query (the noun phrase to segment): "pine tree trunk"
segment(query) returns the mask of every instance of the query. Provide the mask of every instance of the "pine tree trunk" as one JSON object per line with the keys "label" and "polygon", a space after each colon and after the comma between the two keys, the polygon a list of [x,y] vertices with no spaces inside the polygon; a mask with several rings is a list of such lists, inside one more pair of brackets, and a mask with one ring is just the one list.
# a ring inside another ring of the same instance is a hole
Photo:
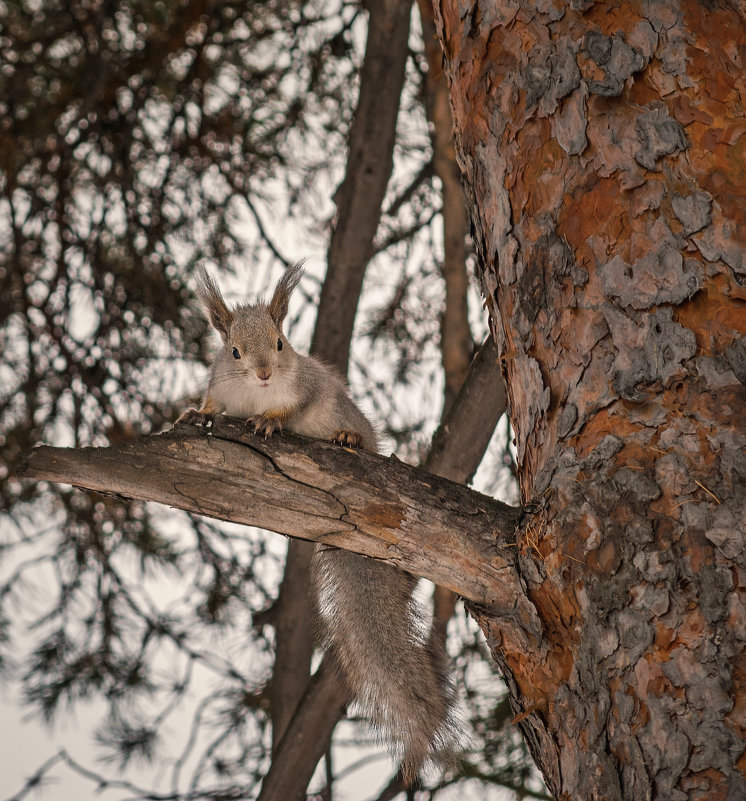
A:
{"label": "pine tree trunk", "polygon": [[746,552],[746,146],[746,20],[741,6],[725,3],[603,3],[575,0],[567,5],[519,0],[498,3],[435,1],[435,15],[449,77],[459,159],[465,176],[493,330],[503,359],[524,499],[537,501],[535,513],[517,541],[526,593],[544,624],[541,644],[533,648],[515,621],[473,609],[506,676],[515,713],[554,797],[570,799],[746,799],[746,658]]}

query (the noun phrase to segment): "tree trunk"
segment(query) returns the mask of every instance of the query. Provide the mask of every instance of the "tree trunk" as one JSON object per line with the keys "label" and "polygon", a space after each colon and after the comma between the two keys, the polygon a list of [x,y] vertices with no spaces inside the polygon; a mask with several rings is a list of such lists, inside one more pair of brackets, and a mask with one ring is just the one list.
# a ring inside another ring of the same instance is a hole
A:
{"label": "tree trunk", "polygon": [[379,223],[382,203],[392,170],[396,123],[404,81],[412,3],[405,0],[368,0],[369,24],[365,56],[360,78],[360,93],[351,129],[346,174],[334,197],[337,211],[327,257],[327,275],[319,301],[318,317],[310,352],[337,368],[343,376],[347,374],[351,337],[366,267],[375,253],[374,239]]}
{"label": "tree trunk", "polygon": [[448,413],[467,375],[472,355],[473,345],[468,319],[468,291],[467,250],[468,214],[454,149],[448,87],[442,68],[442,53],[436,36],[431,3],[427,0],[417,0],[428,68],[422,90],[425,110],[430,128],[434,170],[441,184],[443,236],[443,260],[441,268],[445,290],[444,302],[440,330],[440,346],[444,377],[444,415]]}
{"label": "tree trunk", "polygon": [[746,120],[746,21],[738,6],[726,3],[543,3],[512,0],[502,3],[435,1],[435,13],[449,77],[459,158],[471,198],[485,294],[504,366],[524,499],[535,499],[540,510],[519,536],[519,569],[544,629],[540,648],[526,650],[513,622],[480,609],[473,610],[505,675],[516,715],[553,796],[568,799],[746,799],[746,655],[746,553],[746,391]]}
{"label": "tree trunk", "polygon": [[[394,143],[401,91],[404,82],[410,21],[410,4],[383,0],[370,0],[365,56],[361,70],[359,98],[350,132],[350,144],[345,175],[336,193],[337,213],[327,255],[328,267],[321,294],[311,348],[313,354],[346,375],[354,320],[366,267],[374,251],[373,242],[380,218],[381,207],[392,169]],[[276,630],[276,653],[271,685],[271,711],[273,723],[273,750],[277,747],[305,691],[309,678],[314,639],[314,602],[308,592],[308,575],[313,549],[312,543],[293,540],[289,543],[286,564],[277,604],[272,608],[270,617]],[[338,686],[339,698],[327,708],[343,709],[347,691],[340,682]]]}

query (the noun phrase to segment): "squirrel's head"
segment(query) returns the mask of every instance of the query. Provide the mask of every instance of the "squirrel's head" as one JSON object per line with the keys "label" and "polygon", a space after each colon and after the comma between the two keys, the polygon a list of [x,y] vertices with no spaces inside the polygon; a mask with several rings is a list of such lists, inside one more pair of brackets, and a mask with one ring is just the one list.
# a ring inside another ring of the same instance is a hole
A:
{"label": "squirrel's head", "polygon": [[295,353],[283,333],[282,326],[288,311],[290,297],[302,274],[302,262],[298,262],[288,269],[278,282],[269,303],[259,302],[253,305],[239,305],[232,309],[228,307],[212,276],[204,270],[200,273],[196,289],[197,295],[204,304],[208,319],[221,336],[224,347],[224,360],[230,355],[238,370],[254,373],[260,382],[267,382],[274,371],[291,360]]}

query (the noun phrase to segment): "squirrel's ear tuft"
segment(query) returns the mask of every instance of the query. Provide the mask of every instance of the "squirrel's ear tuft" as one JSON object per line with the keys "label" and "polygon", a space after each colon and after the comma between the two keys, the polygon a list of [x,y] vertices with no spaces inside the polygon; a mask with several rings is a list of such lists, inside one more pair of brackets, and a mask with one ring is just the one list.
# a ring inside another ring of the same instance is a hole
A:
{"label": "squirrel's ear tuft", "polygon": [[280,328],[288,312],[290,296],[297,285],[302,275],[302,270],[303,260],[302,260],[289,267],[279,281],[276,287],[268,307],[270,315],[275,324]]}
{"label": "squirrel's ear tuft", "polygon": [[213,327],[220,333],[222,338],[227,341],[230,328],[234,318],[233,314],[227,306],[220,291],[211,275],[206,270],[200,270],[196,286],[196,293],[204,305],[209,320]]}

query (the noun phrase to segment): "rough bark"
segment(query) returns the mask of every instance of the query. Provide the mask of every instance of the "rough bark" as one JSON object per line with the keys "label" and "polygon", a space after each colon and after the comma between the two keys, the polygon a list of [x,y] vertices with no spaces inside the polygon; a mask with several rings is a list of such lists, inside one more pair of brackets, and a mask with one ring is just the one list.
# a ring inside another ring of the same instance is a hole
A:
{"label": "rough bark", "polygon": [[20,473],[24,477],[60,482],[103,493],[161,503],[211,517],[264,528],[283,534],[346,549],[388,562],[413,574],[444,585],[477,604],[502,608],[507,616],[531,614],[530,605],[515,606],[514,533],[520,510],[394,459],[352,450],[331,443],[285,434],[266,440],[248,432],[243,422],[221,416],[206,430],[200,425],[180,424],[164,434],[134,439],[117,446],[78,449],[41,446],[30,453]]}
{"label": "rough bark", "polygon": [[746,124],[744,120],[746,31],[743,15],[730,3],[541,3],[518,0],[502,3],[435,1],[436,19],[449,75],[459,157],[470,191],[485,292],[505,369],[523,496],[540,502],[543,510],[519,537],[519,568],[544,630],[540,647],[523,651],[512,625],[483,612],[475,611],[507,680],[515,713],[553,796],[568,799],[746,799],[745,517],[746,317]]}
{"label": "rough bark", "polygon": [[[145,485],[150,498],[194,511],[203,509],[193,486],[188,489],[180,466],[171,474],[171,457],[190,451],[177,436],[164,446],[170,455],[165,461],[145,443],[124,442],[121,451],[110,453],[103,449],[89,449],[85,452],[45,448],[33,453],[24,474],[50,480],[66,480],[101,491],[142,497]],[[264,780],[259,798],[263,801],[302,799],[315,767],[328,746],[334,727],[344,712],[348,698],[331,660],[326,656],[274,745],[272,765]],[[436,473],[464,481],[473,474],[484,453],[491,432],[504,407],[504,388],[496,366],[494,343],[487,341],[474,361],[464,386],[435,440],[431,464]],[[226,469],[235,474],[250,464],[240,451],[227,458],[225,451],[208,448],[206,452],[193,452],[186,459],[187,468],[205,476],[204,468],[209,465],[216,486],[203,485],[198,493],[214,502],[222,494]],[[243,520],[277,529],[267,521],[290,501],[277,496],[276,480],[270,476],[270,485],[256,489],[258,494],[273,499],[263,511],[248,503],[245,489],[233,482],[224,510],[249,507],[250,515]],[[507,516],[506,527],[493,531],[495,542],[484,556],[495,569],[502,571],[502,563],[494,562],[494,547],[511,563],[514,558],[513,529],[518,510],[498,505]],[[241,424],[222,418],[213,422],[213,439],[221,437],[264,447],[270,444],[245,433]],[[333,459],[341,454],[368,457],[364,454],[351,454],[327,443],[319,443],[331,458],[318,468],[335,474],[344,486],[348,480]],[[281,458],[273,457],[273,464],[287,471],[284,460],[297,452],[304,440],[289,436]],[[507,606],[507,613],[512,616],[515,591],[506,575],[499,576],[505,592],[496,603]],[[436,539],[428,537],[417,548],[431,551],[431,558],[449,558]],[[464,587],[450,589],[440,586],[436,602],[444,595],[450,604],[457,593],[471,598],[471,591]],[[412,487],[412,469],[393,459],[390,464],[407,475],[397,483]],[[302,454],[302,492],[315,482],[305,474],[310,465]],[[371,507],[377,522],[386,517],[385,509],[377,501]],[[458,575],[473,573],[473,567],[458,565]],[[391,788],[404,786],[400,774],[392,779]],[[416,573],[418,568],[404,560],[400,565]],[[452,506],[442,493],[436,503]],[[434,478],[421,471],[415,471],[429,483]],[[301,518],[312,510],[300,508]],[[477,604],[486,601],[478,591]],[[460,529],[467,537],[471,536],[465,527]],[[297,532],[292,521],[287,525]],[[346,485],[345,491],[357,492]],[[475,420],[481,423],[475,432]],[[313,449],[313,441],[304,441]],[[367,467],[363,472],[370,479]]]}

